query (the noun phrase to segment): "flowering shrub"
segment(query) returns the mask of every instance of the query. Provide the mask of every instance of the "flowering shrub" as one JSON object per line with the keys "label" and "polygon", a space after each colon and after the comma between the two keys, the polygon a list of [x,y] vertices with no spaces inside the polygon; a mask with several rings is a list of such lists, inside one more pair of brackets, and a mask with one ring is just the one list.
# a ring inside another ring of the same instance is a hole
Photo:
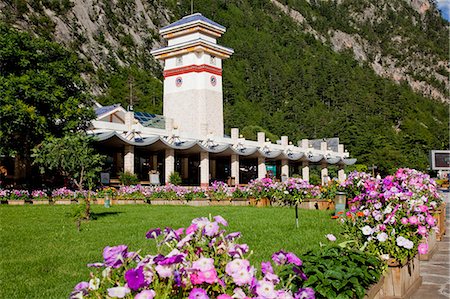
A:
{"label": "flowering shrub", "polygon": [[109,197],[110,199],[115,197],[117,194],[117,190],[113,187],[105,187],[97,191],[97,198],[104,198]]}
{"label": "flowering shrub", "polygon": [[199,187],[194,187],[190,189],[188,189],[187,193],[184,194],[184,198],[189,201],[192,200],[200,199],[208,197],[204,189]]}
{"label": "flowering shrub", "polygon": [[57,189],[56,189],[52,191],[52,198],[53,200],[70,199],[74,199],[75,192],[65,187]]}
{"label": "flowering shrub", "polygon": [[230,188],[231,196],[233,198],[248,198],[249,196],[249,192],[246,187],[235,186]]}
{"label": "flowering shrub", "polygon": [[364,172],[359,172],[355,171],[350,173],[345,181],[340,184],[340,188],[342,188],[346,193],[347,198],[352,202],[355,197],[362,193],[362,192],[364,188],[364,182],[372,178],[372,176],[371,175]]}
{"label": "flowering shrub", "polygon": [[409,169],[399,169],[394,176],[388,176],[382,180],[369,177],[362,181],[360,194],[355,196],[354,201],[357,205],[352,207],[342,220],[347,237],[355,241],[355,245],[360,248],[365,248],[387,260],[392,259],[398,262],[403,263],[415,256],[417,252],[424,254],[428,251],[428,243],[420,243],[422,239],[427,239],[432,229],[436,229],[436,224],[431,212],[437,206],[439,199],[435,184],[428,175]]}
{"label": "flowering shrub", "polygon": [[29,197],[29,192],[26,190],[20,190],[14,189],[9,191],[9,200],[27,200]]}
{"label": "flowering shrub", "polygon": [[45,190],[34,190],[31,195],[33,200],[47,200],[48,198],[47,194]]}
{"label": "flowering shrub", "polygon": [[332,200],[336,197],[336,193],[339,191],[343,191],[344,189],[339,182],[335,181],[336,180],[331,180],[329,183],[320,187],[320,198],[323,199]]}
{"label": "flowering shrub", "polygon": [[232,194],[230,189],[227,184],[221,181],[214,181],[211,186],[210,190],[211,198],[217,200],[225,200],[223,199],[231,198]]}
{"label": "flowering shrub", "polygon": [[139,185],[133,185],[129,186],[125,185],[126,186],[121,186],[117,191],[117,197],[120,199],[140,199],[145,198],[143,194],[145,189],[143,186]]}
{"label": "flowering shrub", "polygon": [[272,196],[274,189],[274,181],[270,178],[265,178],[261,179],[257,179],[250,181],[247,187],[250,196],[251,196],[258,200],[259,199],[266,198],[270,199]]}
{"label": "flowering shrub", "polygon": [[150,196],[151,199],[166,199],[170,200],[183,199],[185,194],[188,193],[188,188],[171,184],[167,184],[169,185],[155,187],[148,193],[152,194]]}
{"label": "flowering shrub", "polygon": [[285,198],[285,202],[290,205],[294,205],[302,202],[304,199],[317,197],[320,193],[319,187],[310,184],[306,181],[299,178],[290,178],[283,183],[285,190],[286,197]]}
{"label": "flowering shrub", "polygon": [[0,201],[5,201],[9,199],[9,190],[5,189],[0,189]]}
{"label": "flowering shrub", "polygon": [[272,262],[265,262],[261,264],[262,274],[257,271],[246,258],[249,249],[247,245],[236,243],[241,234],[237,232],[227,234],[223,228],[228,223],[220,216],[215,216],[214,219],[200,218],[194,219],[189,227],[177,229],[168,228],[162,229],[158,228],[147,231],[146,238],[155,240],[158,252],[154,255],[128,251],[128,247],[124,245],[104,248],[103,253],[104,262],[87,265],[93,268],[89,281],[77,283],[70,298],[126,298],[216,298],[220,299],[241,298],[314,298],[314,291],[310,288],[303,288],[303,282],[308,280],[303,271],[302,262],[295,254],[281,251],[272,254]]}

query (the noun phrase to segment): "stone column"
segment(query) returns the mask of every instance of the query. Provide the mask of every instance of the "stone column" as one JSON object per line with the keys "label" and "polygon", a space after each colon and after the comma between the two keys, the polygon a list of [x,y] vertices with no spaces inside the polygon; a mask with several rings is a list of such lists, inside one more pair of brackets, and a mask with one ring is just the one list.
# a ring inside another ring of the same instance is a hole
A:
{"label": "stone column", "polygon": [[174,172],[175,168],[175,156],[174,149],[170,148],[169,149],[165,149],[165,184],[167,185],[169,182],[170,175]]}
{"label": "stone column", "polygon": [[215,180],[216,176],[216,161],[215,159],[211,159],[210,162],[210,168],[211,174],[211,178],[214,178]]}
{"label": "stone column", "polygon": [[342,182],[346,180],[346,175],[344,170],[344,166],[339,166],[338,174],[338,178],[339,182]]}
{"label": "stone column", "polygon": [[327,177],[328,179],[328,171],[327,164],[322,164],[321,167],[321,179],[322,185],[328,184]]}
{"label": "stone column", "polygon": [[266,173],[265,157],[258,157],[258,179],[260,179],[265,178],[267,171]]}
{"label": "stone column", "polygon": [[124,172],[134,173],[134,146],[132,145],[125,145],[124,150]]}
{"label": "stone column", "polygon": [[302,179],[308,182],[309,182],[309,162],[307,161],[303,161],[302,164]]}
{"label": "stone column", "polygon": [[152,155],[152,167],[151,169],[156,171],[157,169],[158,171],[158,156],[156,155]]}
{"label": "stone column", "polygon": [[187,179],[189,175],[189,170],[188,172],[189,164],[189,159],[188,157],[184,157],[182,158],[181,159],[181,176],[183,179]]}
{"label": "stone column", "polygon": [[232,155],[231,156],[231,177],[234,177],[235,179],[235,184],[238,185],[239,185],[239,167],[240,169],[239,162],[239,155],[235,154],[234,154]]}
{"label": "stone column", "polygon": [[209,160],[209,153],[207,152],[200,152],[200,183],[201,187],[208,187],[209,185]]}
{"label": "stone column", "polygon": [[281,160],[281,175],[285,174],[287,177],[287,179],[290,175],[289,174],[289,161],[287,160]]}

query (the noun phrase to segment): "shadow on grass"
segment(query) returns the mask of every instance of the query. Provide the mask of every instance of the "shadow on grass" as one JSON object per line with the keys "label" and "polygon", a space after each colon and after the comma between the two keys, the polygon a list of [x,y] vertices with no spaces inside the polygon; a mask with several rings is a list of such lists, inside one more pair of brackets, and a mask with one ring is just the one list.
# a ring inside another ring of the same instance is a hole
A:
{"label": "shadow on grass", "polygon": [[112,211],[110,212],[91,212],[91,220],[96,220],[100,218],[111,216],[114,216],[123,213],[123,212]]}

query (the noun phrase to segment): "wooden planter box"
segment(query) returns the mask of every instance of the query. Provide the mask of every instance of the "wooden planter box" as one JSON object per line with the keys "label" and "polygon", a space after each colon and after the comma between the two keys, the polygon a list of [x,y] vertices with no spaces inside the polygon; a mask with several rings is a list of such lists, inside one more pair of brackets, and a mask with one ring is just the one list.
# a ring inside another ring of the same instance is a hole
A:
{"label": "wooden planter box", "polygon": [[145,204],[146,202],[146,200],[144,199],[136,199],[135,202],[137,204]]}
{"label": "wooden planter box", "polygon": [[321,201],[317,201],[314,203],[315,209],[320,210],[334,210],[335,208],[334,202],[325,200],[319,200]]}
{"label": "wooden planter box", "polygon": [[384,291],[383,287],[384,283],[384,276],[382,276],[379,282],[373,285],[366,291],[366,296],[365,294],[364,299],[382,299],[386,296],[384,296]]}
{"label": "wooden planter box", "polygon": [[151,205],[164,205],[168,204],[168,201],[164,199],[151,199],[150,202]]}
{"label": "wooden planter box", "polygon": [[32,204],[35,205],[47,205],[49,204],[49,200],[32,200]]}
{"label": "wooden planter box", "polygon": [[[421,254],[419,254],[419,260],[422,261],[426,261],[430,260],[433,255],[436,251],[437,249],[437,245],[436,232],[432,230],[428,238],[428,253],[423,255]],[[421,242],[425,243],[425,240]]]}
{"label": "wooden planter box", "polygon": [[233,206],[246,206],[250,205],[250,201],[248,199],[244,198],[233,198],[232,200],[231,198],[230,204]]}
{"label": "wooden planter box", "polygon": [[187,201],[187,205],[190,206],[208,206],[209,204],[209,200],[206,198],[202,198],[198,199],[194,199],[190,201]]}
{"label": "wooden planter box", "polygon": [[270,201],[266,198],[264,198],[257,200],[254,198],[250,198],[250,204],[251,206],[260,207],[266,207],[270,205]]}
{"label": "wooden planter box", "polygon": [[25,205],[25,200],[8,200],[8,205]]}
{"label": "wooden planter box", "polygon": [[389,267],[387,273],[385,274],[385,278],[383,286],[383,290],[385,298],[409,298],[420,286],[422,282],[422,278],[420,275],[420,263],[417,255],[413,260],[409,261],[406,265],[403,266]]}
{"label": "wooden planter box", "polygon": [[226,199],[220,200],[212,199],[209,201],[209,205],[212,206],[227,206],[231,205],[231,203],[230,199]]}
{"label": "wooden planter box", "polygon": [[66,200],[60,199],[62,200],[56,200],[54,203],[58,205],[69,205],[71,204],[71,200]]}
{"label": "wooden planter box", "polygon": [[447,203],[443,202],[433,215],[433,216],[436,220],[437,225],[438,229],[436,236],[437,241],[441,241],[446,232],[445,219],[446,221],[446,204]]}

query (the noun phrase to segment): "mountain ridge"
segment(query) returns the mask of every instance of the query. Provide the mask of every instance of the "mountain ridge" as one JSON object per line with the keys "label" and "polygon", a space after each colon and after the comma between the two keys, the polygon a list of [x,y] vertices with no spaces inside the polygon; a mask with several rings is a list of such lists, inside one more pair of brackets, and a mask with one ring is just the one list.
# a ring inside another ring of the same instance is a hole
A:
{"label": "mountain ridge", "polygon": [[[282,0],[196,0],[195,8],[209,18],[227,27],[227,31],[218,43],[235,48],[235,54],[224,63],[224,113],[226,128],[240,127],[246,138],[254,138],[254,126],[266,130],[274,138],[288,134],[291,140],[307,138],[340,137],[353,155],[365,164],[383,163],[382,168],[388,170],[400,166],[409,166],[424,169],[428,166],[428,150],[448,147],[448,43],[441,42],[448,34],[448,23],[443,22],[433,2],[418,0],[377,1],[377,6],[366,0],[344,1]],[[38,2],[23,0],[1,0],[0,4],[1,20],[10,25],[48,39],[57,40],[80,55],[86,63],[85,77],[98,101],[103,104],[122,103],[125,107],[129,101],[129,87],[133,87],[133,102],[137,110],[162,113],[162,67],[149,52],[165,44],[158,33],[158,29],[190,13],[190,1],[115,0],[47,0]]]}

